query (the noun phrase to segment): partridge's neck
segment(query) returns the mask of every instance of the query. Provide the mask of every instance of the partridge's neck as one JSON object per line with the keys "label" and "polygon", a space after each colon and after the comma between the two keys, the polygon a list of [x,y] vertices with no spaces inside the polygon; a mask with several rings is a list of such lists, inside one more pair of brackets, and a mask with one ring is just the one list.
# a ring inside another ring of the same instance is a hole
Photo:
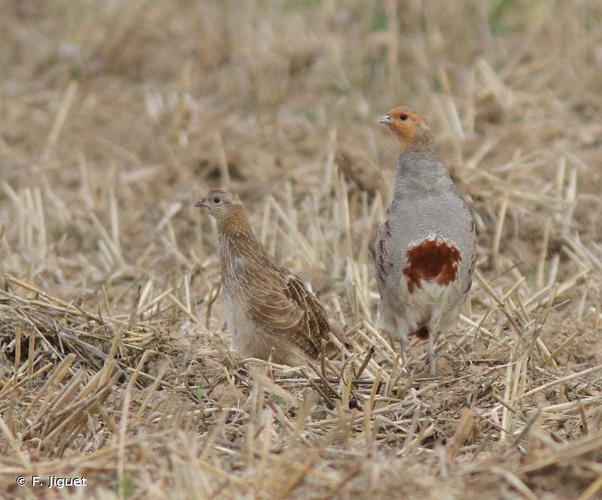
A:
{"label": "partridge's neck", "polygon": [[224,270],[229,261],[242,257],[257,257],[263,254],[263,249],[256,239],[252,229],[247,215],[242,207],[235,207],[229,215],[218,221],[218,226],[220,250],[220,259]]}
{"label": "partridge's neck", "polygon": [[401,197],[405,196],[408,192],[422,194],[443,189],[448,189],[452,183],[451,179],[435,148],[411,148],[401,152],[398,157],[396,178],[394,192],[395,198]]}

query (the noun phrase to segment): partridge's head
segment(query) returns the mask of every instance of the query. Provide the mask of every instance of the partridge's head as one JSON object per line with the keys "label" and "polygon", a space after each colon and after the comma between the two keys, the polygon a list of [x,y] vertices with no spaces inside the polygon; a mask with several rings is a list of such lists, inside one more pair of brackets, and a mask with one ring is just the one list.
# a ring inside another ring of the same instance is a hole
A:
{"label": "partridge's head", "polygon": [[227,218],[234,213],[238,211],[242,204],[237,196],[227,191],[219,189],[211,191],[203,198],[196,202],[195,206],[208,209],[210,215],[219,221]]}
{"label": "partridge's head", "polygon": [[425,119],[416,113],[408,106],[399,106],[394,108],[387,114],[379,118],[378,123],[387,125],[397,137],[400,142],[400,146],[402,151],[414,148],[420,149],[423,148],[430,148],[434,147],[434,141],[427,123]]}

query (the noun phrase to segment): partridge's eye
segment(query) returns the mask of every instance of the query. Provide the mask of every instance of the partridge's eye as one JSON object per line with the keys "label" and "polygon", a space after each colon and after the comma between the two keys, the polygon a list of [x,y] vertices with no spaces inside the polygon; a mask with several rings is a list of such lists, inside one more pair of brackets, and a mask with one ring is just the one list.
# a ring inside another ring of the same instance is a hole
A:
{"label": "partridge's eye", "polygon": [[221,200],[220,198],[216,196],[216,197],[213,198],[213,202],[216,204],[218,204],[222,201]]}
{"label": "partridge's eye", "polygon": [[407,114],[401,114],[400,117],[401,120],[403,121],[407,120],[408,116]]}

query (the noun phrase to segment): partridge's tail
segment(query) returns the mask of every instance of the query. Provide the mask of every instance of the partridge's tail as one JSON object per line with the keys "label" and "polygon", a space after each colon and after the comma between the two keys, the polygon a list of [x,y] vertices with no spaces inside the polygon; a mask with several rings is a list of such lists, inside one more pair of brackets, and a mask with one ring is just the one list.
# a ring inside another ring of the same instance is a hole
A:
{"label": "partridge's tail", "polygon": [[409,334],[410,336],[414,335],[418,338],[422,340],[426,340],[428,339],[430,334],[429,330],[427,326],[424,325]]}

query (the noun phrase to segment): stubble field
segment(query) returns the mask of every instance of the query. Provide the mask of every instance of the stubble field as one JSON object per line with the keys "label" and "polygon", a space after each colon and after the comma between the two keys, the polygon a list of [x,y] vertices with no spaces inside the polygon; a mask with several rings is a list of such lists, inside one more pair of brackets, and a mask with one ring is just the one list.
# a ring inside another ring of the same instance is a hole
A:
{"label": "stubble field", "polygon": [[[167,1],[0,0],[0,498],[119,498],[595,498],[602,493],[602,33],[602,5],[596,1],[394,1]],[[414,339],[410,346],[411,376],[400,374],[396,351],[376,331],[377,293],[370,250],[371,238],[390,200],[397,144],[375,120],[396,104],[409,104],[428,119],[451,173],[475,217],[479,234],[477,277],[456,329],[438,342],[438,377],[428,377],[424,344]],[[246,205],[259,238],[278,261],[308,281],[349,337],[349,344],[331,363],[302,369],[243,359],[231,353],[220,300],[215,225],[193,205],[208,189],[222,186],[236,192]],[[31,486],[32,476],[47,477],[85,477],[88,485],[63,489]]]}

